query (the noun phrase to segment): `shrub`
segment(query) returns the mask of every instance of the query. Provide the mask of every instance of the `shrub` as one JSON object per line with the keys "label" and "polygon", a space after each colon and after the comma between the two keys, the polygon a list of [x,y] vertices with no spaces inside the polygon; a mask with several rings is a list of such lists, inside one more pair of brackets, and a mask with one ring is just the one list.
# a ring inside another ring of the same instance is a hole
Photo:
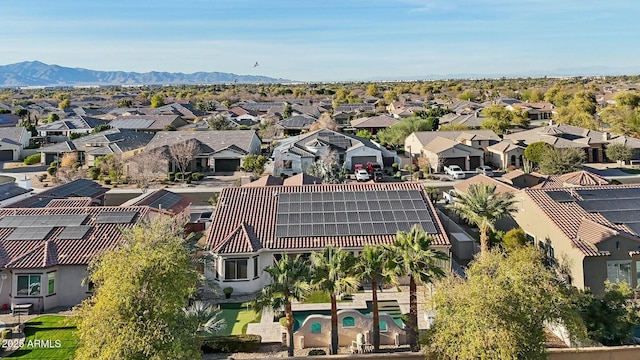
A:
{"label": "shrub", "polygon": [[0,333],[0,337],[3,339],[11,339],[12,337],[12,330],[10,329],[5,329]]}
{"label": "shrub", "polygon": [[395,173],[394,178],[396,179],[400,179],[402,175],[400,171],[399,171]]}
{"label": "shrub", "polygon": [[24,160],[24,164],[27,165],[31,165],[36,164],[41,162],[41,153],[38,153],[27,156]]}
{"label": "shrub", "polygon": [[42,175],[38,175],[38,181],[42,182],[46,179],[48,175],[46,174],[40,174]]}
{"label": "shrub", "polygon": [[168,172],[167,177],[168,181],[172,181],[171,182],[175,181],[175,172]]}
{"label": "shrub", "polygon": [[52,167],[57,168],[58,164],[58,161],[54,161],[52,162],[51,162],[49,166]]}
{"label": "shrub", "polygon": [[105,179],[104,180],[104,184],[106,185],[110,185],[112,181],[110,180],[112,179],[107,178]]}
{"label": "shrub", "polygon": [[192,172],[185,172],[183,175],[185,180],[191,180],[192,178]]}
{"label": "shrub", "polygon": [[308,356],[322,356],[327,355],[326,351],[322,349],[313,349],[309,351]]}
{"label": "shrub", "polygon": [[287,324],[287,320],[286,317],[281,317],[278,322],[280,323],[280,325],[286,328]]}
{"label": "shrub", "polygon": [[72,168],[75,170],[76,170],[81,167],[81,163],[79,162],[75,162],[72,164]]}
{"label": "shrub", "polygon": [[226,294],[232,294],[233,292],[233,288],[231,287],[226,287],[223,289],[223,293]]}
{"label": "shrub", "polygon": [[178,172],[176,173],[175,174],[175,181],[183,181],[184,177],[184,173]]}
{"label": "shrub", "polygon": [[399,164],[397,163],[393,163],[392,166],[393,171],[396,172],[397,172],[399,168]]}
{"label": "shrub", "polygon": [[204,178],[204,174],[200,173],[193,173],[192,175],[192,179],[195,181],[199,181],[203,179]]}
{"label": "shrub", "polygon": [[90,168],[89,168],[88,172],[92,180],[98,180],[100,176],[101,171],[100,168],[94,166]]}
{"label": "shrub", "polygon": [[213,336],[202,339],[202,343],[201,350],[206,353],[213,353],[220,352],[224,353],[245,352],[254,352],[258,350],[261,344],[261,335],[244,334],[242,335]]}
{"label": "shrub", "polygon": [[57,168],[53,166],[51,166],[47,168],[47,173],[52,176],[56,174]]}
{"label": "shrub", "polygon": [[408,176],[407,175],[403,175],[402,177],[401,175],[401,179],[402,181],[406,181],[408,180]]}

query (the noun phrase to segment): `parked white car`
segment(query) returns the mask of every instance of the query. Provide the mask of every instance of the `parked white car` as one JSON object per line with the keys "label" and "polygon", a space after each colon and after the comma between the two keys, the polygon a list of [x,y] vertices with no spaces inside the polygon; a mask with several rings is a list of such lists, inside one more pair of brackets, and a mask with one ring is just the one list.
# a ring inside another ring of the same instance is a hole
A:
{"label": "parked white car", "polygon": [[476,168],[476,173],[479,174],[483,174],[489,177],[493,177],[494,175],[493,170],[488,166],[484,165]]}
{"label": "parked white car", "polygon": [[451,190],[443,192],[443,198],[446,204],[450,204],[455,202],[457,194],[456,194],[455,190],[451,189]]}
{"label": "parked white car", "polygon": [[356,180],[359,181],[366,181],[370,180],[370,174],[364,169],[359,169],[355,171]]}
{"label": "parked white car", "polygon": [[444,169],[445,173],[451,176],[455,179],[464,179],[466,175],[464,171],[457,165],[452,165],[448,166],[444,166]]}

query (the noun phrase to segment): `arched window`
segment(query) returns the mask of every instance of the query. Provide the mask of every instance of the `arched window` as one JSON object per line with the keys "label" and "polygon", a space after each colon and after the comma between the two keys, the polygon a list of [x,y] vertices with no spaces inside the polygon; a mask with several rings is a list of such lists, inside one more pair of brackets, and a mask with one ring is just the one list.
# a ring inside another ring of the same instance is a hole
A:
{"label": "arched window", "polygon": [[379,328],[381,332],[386,332],[388,328],[387,323],[386,321],[380,321],[379,324]]}
{"label": "arched window", "polygon": [[316,322],[311,324],[311,333],[314,334],[320,334],[322,330],[322,326],[321,324]]}
{"label": "arched window", "polygon": [[343,327],[354,327],[355,325],[355,319],[352,317],[344,317],[342,323]]}

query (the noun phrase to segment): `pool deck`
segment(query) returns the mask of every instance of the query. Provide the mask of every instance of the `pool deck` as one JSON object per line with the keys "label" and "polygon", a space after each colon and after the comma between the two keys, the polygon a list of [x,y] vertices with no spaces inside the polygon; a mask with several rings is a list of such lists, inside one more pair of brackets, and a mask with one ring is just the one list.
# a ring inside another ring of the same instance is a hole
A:
{"label": "pool deck", "polygon": [[[282,342],[282,333],[286,331],[278,322],[273,322],[273,311],[270,309],[264,309],[260,323],[255,324],[249,323],[247,329],[247,334],[252,334],[261,335],[263,343]],[[388,301],[393,300],[397,301],[402,313],[409,313],[409,294],[408,287],[401,287],[401,292],[394,289],[386,289],[383,291],[378,291],[378,301]],[[354,293],[352,302],[337,302],[338,310],[347,309],[367,309],[366,301],[371,301],[372,295],[371,291],[368,290],[362,293]],[[418,287],[418,325],[419,329],[427,329],[427,323],[425,305],[428,298],[425,293],[429,291],[429,287]],[[326,311],[331,309],[331,303],[322,303],[306,304],[295,302],[292,306],[293,311],[307,311],[322,310]]]}

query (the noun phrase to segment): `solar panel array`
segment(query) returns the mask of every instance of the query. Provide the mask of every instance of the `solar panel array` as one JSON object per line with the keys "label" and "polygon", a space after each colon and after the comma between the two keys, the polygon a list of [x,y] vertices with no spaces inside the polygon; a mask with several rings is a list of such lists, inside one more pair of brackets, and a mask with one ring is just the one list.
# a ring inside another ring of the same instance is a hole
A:
{"label": "solar panel array", "polygon": [[50,191],[50,194],[54,196],[63,198],[71,196],[86,197],[93,197],[102,192],[103,190],[99,185],[94,182],[90,180],[85,179],[81,179],[60,186],[55,188]]}
{"label": "solar panel array", "polygon": [[276,228],[276,237],[284,238],[289,237],[355,236],[362,235],[377,235],[394,234],[398,231],[409,231],[414,224],[418,224],[426,232],[432,234],[437,232],[429,211],[428,206],[421,192],[417,190],[385,190],[381,191],[355,191],[333,192],[303,193],[284,193],[279,195],[278,202]]}
{"label": "solar panel array", "polygon": [[131,223],[137,214],[137,211],[102,211],[96,219],[96,223],[101,224],[127,224]]}
{"label": "solar panel array", "polygon": [[47,236],[53,229],[52,225],[47,227],[18,227],[13,230],[12,233],[7,236],[6,240],[44,240]]}
{"label": "solar panel array", "polygon": [[165,192],[163,195],[148,204],[149,207],[156,208],[168,209],[172,207],[180,201],[182,200],[183,196],[181,195],[170,192]]}
{"label": "solar panel array", "polygon": [[54,227],[77,226],[81,225],[86,219],[88,215],[84,214],[85,215],[29,215],[7,216],[1,219],[0,220],[0,228],[13,228],[18,227],[22,228],[45,227]]}
{"label": "solar panel array", "polygon": [[63,231],[56,237],[59,239],[67,239],[74,240],[83,239],[88,232],[91,228],[91,226],[85,225],[81,225],[79,226],[71,226],[65,227]]}
{"label": "solar panel array", "polygon": [[575,202],[576,200],[572,195],[571,193],[564,191],[550,191],[546,194],[554,200],[561,203],[566,202]]}
{"label": "solar panel array", "polygon": [[640,234],[640,188],[625,188],[621,189],[605,189],[583,190],[573,190],[584,200],[576,202],[586,211],[593,213],[599,213],[609,221],[615,224],[623,224],[627,226],[637,234]]}
{"label": "solar panel array", "polygon": [[317,137],[323,140],[332,145],[340,148],[347,149],[352,146],[352,142],[350,138],[344,135],[328,131],[322,131],[318,133]]}

